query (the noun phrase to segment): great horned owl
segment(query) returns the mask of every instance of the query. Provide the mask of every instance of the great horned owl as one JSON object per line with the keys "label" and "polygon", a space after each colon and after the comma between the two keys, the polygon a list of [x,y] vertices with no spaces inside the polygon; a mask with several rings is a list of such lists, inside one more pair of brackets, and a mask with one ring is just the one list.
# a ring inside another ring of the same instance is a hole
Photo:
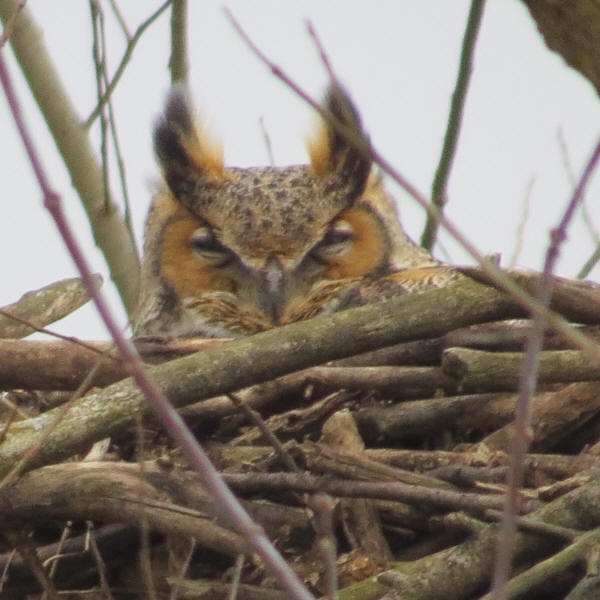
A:
{"label": "great horned owl", "polygon": [[[352,306],[434,286],[446,285],[459,276],[455,271],[441,266],[406,236],[398,220],[393,200],[387,195],[380,178],[373,172],[368,140],[352,102],[339,85],[330,86],[323,106],[338,124],[336,128],[328,118],[309,148],[311,164],[287,167],[225,168],[221,155],[195,125],[188,96],[180,87],[172,90],[154,132],[154,146],[166,186],[155,196],[147,219],[141,296],[134,329],[136,334],[219,337],[237,337]],[[340,131],[340,126],[354,138],[350,141]]]}

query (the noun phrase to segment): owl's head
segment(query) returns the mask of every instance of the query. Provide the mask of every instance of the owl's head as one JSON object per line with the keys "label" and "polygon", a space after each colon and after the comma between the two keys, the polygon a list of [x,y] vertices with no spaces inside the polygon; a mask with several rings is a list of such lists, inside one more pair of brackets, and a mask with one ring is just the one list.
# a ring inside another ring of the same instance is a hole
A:
{"label": "owl's head", "polygon": [[162,279],[183,306],[208,307],[208,299],[229,303],[254,323],[253,330],[265,329],[295,319],[298,309],[317,288],[331,282],[374,275],[385,269],[389,253],[385,227],[377,213],[361,200],[372,167],[368,139],[362,128],[359,115],[345,92],[337,85],[328,89],[323,107],[326,115],[319,134],[309,148],[311,164],[281,168],[272,167],[243,169],[225,167],[220,154],[195,124],[189,99],[182,88],[174,88],[168,97],[165,110],[154,131],[154,147],[168,191],[156,200],[154,210],[161,214],[153,220],[161,226],[152,249],[154,274]]}

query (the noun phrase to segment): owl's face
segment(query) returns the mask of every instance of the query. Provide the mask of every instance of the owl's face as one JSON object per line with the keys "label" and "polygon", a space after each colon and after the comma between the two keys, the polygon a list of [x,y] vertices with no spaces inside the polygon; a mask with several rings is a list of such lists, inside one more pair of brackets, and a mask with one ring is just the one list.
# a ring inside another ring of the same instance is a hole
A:
{"label": "owl's face", "polygon": [[364,200],[364,191],[371,166],[366,139],[360,127],[358,116],[346,96],[338,88],[330,90],[327,105],[331,113],[358,136],[365,149],[359,151],[326,126],[310,165],[281,168],[225,168],[212,150],[207,150],[192,122],[186,98],[179,90],[171,93],[165,113],[155,132],[155,145],[168,189],[156,197],[147,223],[146,254],[148,287],[138,319],[137,333],[168,333],[174,335],[234,336],[256,332],[339,308],[356,283],[386,272],[389,255],[389,242],[381,216]]}

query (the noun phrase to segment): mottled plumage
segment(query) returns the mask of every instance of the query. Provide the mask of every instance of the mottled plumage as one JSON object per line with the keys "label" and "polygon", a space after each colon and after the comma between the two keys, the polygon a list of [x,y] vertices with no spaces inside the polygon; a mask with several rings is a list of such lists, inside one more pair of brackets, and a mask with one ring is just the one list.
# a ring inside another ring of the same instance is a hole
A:
{"label": "mottled plumage", "polygon": [[190,103],[182,90],[176,87],[169,96],[164,114],[155,128],[154,143],[166,187],[155,196],[146,224],[145,251],[141,297],[134,327],[136,334],[223,337],[246,335],[288,323],[409,292],[447,285],[461,276],[448,267],[441,266],[404,234],[394,206],[379,177],[372,173],[368,139],[361,126],[359,115],[343,90],[335,85],[328,91],[324,106],[354,138],[351,144],[326,122],[310,149],[312,164],[280,168],[272,167],[240,169],[224,167],[220,152],[194,124]]}

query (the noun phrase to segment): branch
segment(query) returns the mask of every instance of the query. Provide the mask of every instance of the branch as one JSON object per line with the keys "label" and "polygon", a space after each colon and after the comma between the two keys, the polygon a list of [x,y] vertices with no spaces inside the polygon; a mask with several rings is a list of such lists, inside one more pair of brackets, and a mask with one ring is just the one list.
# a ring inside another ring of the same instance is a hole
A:
{"label": "branch", "polygon": [[189,66],[188,61],[187,9],[187,0],[173,0],[171,11],[171,54],[169,62],[169,66],[171,73],[171,81],[173,85],[178,82],[186,83],[188,79]]}
{"label": "branch", "polygon": [[[177,407],[272,379],[284,374],[353,354],[408,340],[439,335],[451,329],[473,323],[520,316],[523,310],[498,291],[467,280],[451,288],[398,297],[387,302],[357,308],[296,323],[230,342],[220,348],[215,348],[148,369],[148,377],[162,390]],[[80,399],[40,450],[36,464],[47,464],[81,451],[94,442],[127,428],[141,415],[149,416],[151,412],[142,393],[130,378]],[[36,437],[44,425],[54,421],[53,409],[33,419],[15,424],[9,429],[7,439],[0,447],[0,472],[7,468]]]}
{"label": "branch", "polygon": [[[457,79],[451,102],[450,111],[442,152],[432,187],[432,194],[431,203],[442,213],[447,199],[447,185],[456,150],[467,91],[470,80],[474,50],[483,14],[485,0],[472,0],[463,42]],[[432,251],[439,227],[439,220],[429,214],[421,239],[421,245],[428,250]]]}
{"label": "branch", "polygon": [[486,258],[448,218],[429,203],[423,194],[372,146],[368,148],[358,140],[355,132],[349,130],[313,99],[276,64],[267,57],[255,44],[226,7],[224,13],[247,46],[270,70],[278,78],[319,114],[341,135],[358,150],[362,152],[369,152],[374,164],[376,164],[408,193],[428,214],[439,221],[450,235],[460,244],[463,249],[477,261],[490,279],[500,288],[512,296],[535,316],[544,316],[552,327],[561,332],[565,340],[569,340],[579,347],[600,358],[598,349],[566,323],[551,317],[544,305],[526,293],[508,277],[490,260]]}
{"label": "branch", "polygon": [[127,42],[126,48],[120,63],[112,79],[106,88],[104,94],[90,115],[83,124],[83,128],[87,130],[99,115],[103,107],[108,101],[117,85],[130,59],[134,49],[143,34],[146,30],[168,7],[171,3],[171,0],[167,0],[141,24],[139,25],[134,34]]}
{"label": "branch", "polygon": [[[465,542],[415,561],[411,561],[379,576],[378,581],[391,586],[394,590],[385,598],[401,598],[405,600],[441,599],[448,600],[460,600],[474,595],[488,583],[494,559],[496,542],[499,526],[494,523],[476,528]],[[588,483],[528,515],[528,519],[533,519],[572,529],[589,529],[592,525],[600,523],[600,487],[594,480],[598,474],[591,471]],[[525,532],[516,533],[514,547],[516,561],[530,564],[543,553],[548,551],[549,543],[547,536]],[[350,600],[352,588],[340,592],[340,600]]]}
{"label": "branch", "polygon": [[[43,34],[34,21],[28,9],[24,7],[18,15],[10,40],[11,45],[33,95],[45,119],[86,211],[96,243],[104,255],[115,283],[128,312],[132,311],[137,300],[139,273],[139,262],[136,249],[116,205],[111,201],[105,205],[102,171],[93,150],[87,133],[81,126],[80,120],[43,42]],[[18,0],[0,0],[0,17],[4,24],[11,18],[19,5]]]}
{"label": "branch", "polygon": [[[22,338],[68,315],[89,301],[89,297],[79,277],[56,282],[42,288],[26,293],[15,303],[0,308],[0,338]],[[100,287],[102,280],[101,276],[95,274],[94,279],[96,286]],[[26,322],[31,323],[30,327]]]}

